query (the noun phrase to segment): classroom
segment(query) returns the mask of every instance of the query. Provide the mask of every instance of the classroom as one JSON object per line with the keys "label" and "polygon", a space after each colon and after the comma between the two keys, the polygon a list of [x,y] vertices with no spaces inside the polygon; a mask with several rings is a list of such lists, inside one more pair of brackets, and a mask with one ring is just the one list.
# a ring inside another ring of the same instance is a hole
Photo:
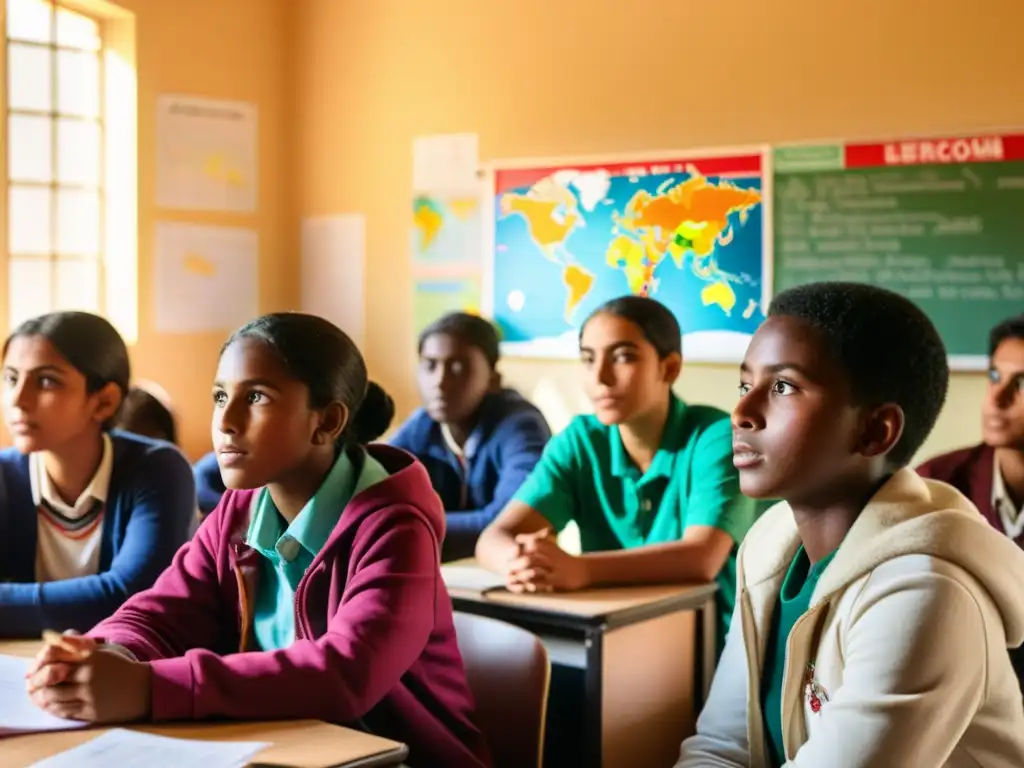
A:
{"label": "classroom", "polygon": [[[72,684],[46,677],[118,660],[145,693],[127,721],[128,693],[77,711],[51,697],[45,711],[0,711],[0,765],[102,765],[103,741],[118,755],[219,765],[568,766],[1024,766],[1024,592],[1024,432],[1024,66],[1017,55],[1024,5],[1010,0],[948,6],[789,0],[719,4],[435,0],[4,0],[0,146],[0,323],[6,340],[0,458],[0,692],[12,692],[28,669],[33,707]],[[895,640],[922,670],[879,660],[850,691],[846,621],[871,570],[894,580],[877,599],[946,637],[938,605],[961,633],[942,649],[907,630]],[[433,414],[460,409],[430,372],[477,356],[481,399],[505,391],[512,426],[484,446],[481,407],[449,422]],[[649,350],[658,405],[653,442],[614,414],[637,405],[613,383],[620,348]],[[173,416],[172,446],[110,436],[129,384],[151,394]],[[40,416],[50,383],[27,395],[28,380],[63,365],[80,378],[91,416]],[[892,714],[889,730],[855,713],[902,686],[932,686],[947,702]],[[71,443],[71,424],[93,436],[87,474],[52,469],[43,431]],[[308,530],[288,525],[329,491],[351,513],[310,546]],[[370,538],[418,574],[392,595],[358,559],[380,557]],[[721,193],[722,213],[712,222],[654,220],[697,199],[697,191]],[[778,379],[780,348],[819,364],[833,352],[827,374]],[[240,611],[216,631],[174,601],[179,596]],[[954,659],[994,654],[998,683],[982,691]],[[29,588],[96,578],[94,606],[57,611],[89,590],[29,594]],[[279,414],[296,384],[307,396],[312,438]],[[503,445],[520,472],[505,485],[471,465],[501,461]],[[70,328],[31,319],[68,309],[105,317]],[[784,461],[770,462],[771,414],[788,421]],[[380,656],[367,664],[348,610],[360,611]],[[845,379],[847,411],[818,391],[832,375]],[[346,583],[373,592],[376,608],[347,608]],[[801,522],[817,503],[843,530]],[[660,520],[661,499],[677,496],[683,514]],[[871,355],[844,347],[869,336],[881,345]],[[158,501],[130,502],[162,477]],[[868,389],[886,403],[869,412],[859,399]],[[306,671],[276,684],[280,664]],[[857,431],[857,450],[841,447],[843,430]],[[832,293],[828,281],[872,286]],[[685,512],[689,498],[718,510]],[[356,502],[382,486],[371,510]],[[881,508],[906,510],[897,527]]]}

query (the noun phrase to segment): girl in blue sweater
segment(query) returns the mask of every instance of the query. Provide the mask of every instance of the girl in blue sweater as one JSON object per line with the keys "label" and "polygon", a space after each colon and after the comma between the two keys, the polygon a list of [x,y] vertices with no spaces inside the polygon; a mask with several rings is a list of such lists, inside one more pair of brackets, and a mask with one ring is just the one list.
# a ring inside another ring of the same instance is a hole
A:
{"label": "girl in blue sweater", "polygon": [[127,347],[115,328],[101,317],[81,312],[57,312],[26,321],[13,332],[4,345],[2,395],[4,419],[15,448],[0,451],[0,637],[38,637],[43,629],[54,627],[84,631],[111,614],[129,595],[150,587],[186,539],[195,506],[195,488],[189,463],[174,446],[110,430],[129,386],[130,373]]}

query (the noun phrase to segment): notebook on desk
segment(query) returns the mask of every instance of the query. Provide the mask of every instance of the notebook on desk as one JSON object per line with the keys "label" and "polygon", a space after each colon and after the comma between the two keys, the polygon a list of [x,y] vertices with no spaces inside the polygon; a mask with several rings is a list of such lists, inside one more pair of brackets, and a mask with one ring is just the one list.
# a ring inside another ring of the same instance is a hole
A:
{"label": "notebook on desk", "polygon": [[464,590],[477,592],[482,594],[505,589],[505,581],[503,577],[493,573],[477,565],[472,561],[456,561],[441,566],[441,571],[445,584],[448,589]]}
{"label": "notebook on desk", "polygon": [[58,718],[48,714],[34,705],[27,692],[25,677],[31,663],[31,659],[0,654],[0,739],[26,734],[79,729],[85,727],[85,723]]}

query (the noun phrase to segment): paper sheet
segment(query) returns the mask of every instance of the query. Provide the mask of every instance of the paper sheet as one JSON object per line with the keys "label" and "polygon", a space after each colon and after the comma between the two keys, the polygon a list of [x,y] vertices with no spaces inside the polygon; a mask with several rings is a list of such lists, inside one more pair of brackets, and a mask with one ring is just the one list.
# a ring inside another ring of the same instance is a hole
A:
{"label": "paper sheet", "polygon": [[417,192],[448,192],[475,191],[479,186],[478,177],[479,163],[477,134],[463,133],[415,137],[413,145],[413,190]]}
{"label": "paper sheet", "polygon": [[266,743],[189,740],[158,736],[122,729],[113,729],[82,745],[36,763],[32,768],[130,768],[178,768],[191,765],[206,768],[243,768],[253,756],[270,745]]}
{"label": "paper sheet", "polygon": [[0,738],[20,734],[36,732],[75,729],[84,727],[84,723],[54,717],[37,708],[31,701],[26,690],[25,675],[32,660],[25,658],[0,655]]}
{"label": "paper sheet", "polygon": [[158,98],[157,135],[157,205],[169,209],[255,212],[257,205],[257,109],[256,104],[164,94]]}
{"label": "paper sheet", "polygon": [[365,324],[366,221],[363,214],[337,214],[303,219],[301,234],[301,307],[303,312],[320,316],[330,321],[346,332],[358,346],[363,347]]}
{"label": "paper sheet", "polygon": [[441,566],[442,577],[448,589],[461,589],[479,591],[485,591],[502,588],[506,585],[504,578],[475,565],[458,565],[453,564]]}
{"label": "paper sheet", "polygon": [[258,236],[254,230],[235,227],[223,227],[162,222],[156,226],[154,285],[156,330],[160,332],[181,333],[211,331],[232,331],[258,315]]}

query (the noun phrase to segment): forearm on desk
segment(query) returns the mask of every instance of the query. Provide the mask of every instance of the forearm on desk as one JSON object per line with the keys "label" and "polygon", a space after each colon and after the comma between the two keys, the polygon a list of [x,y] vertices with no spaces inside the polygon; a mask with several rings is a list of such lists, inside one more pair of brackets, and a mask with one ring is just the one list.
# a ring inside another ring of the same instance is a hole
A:
{"label": "forearm on desk", "polygon": [[657,544],[626,550],[589,553],[579,556],[586,562],[589,583],[593,586],[606,586],[620,584],[644,584],[697,582],[704,583],[714,580],[723,565],[723,561],[713,547],[705,543],[680,541],[663,544]]}

